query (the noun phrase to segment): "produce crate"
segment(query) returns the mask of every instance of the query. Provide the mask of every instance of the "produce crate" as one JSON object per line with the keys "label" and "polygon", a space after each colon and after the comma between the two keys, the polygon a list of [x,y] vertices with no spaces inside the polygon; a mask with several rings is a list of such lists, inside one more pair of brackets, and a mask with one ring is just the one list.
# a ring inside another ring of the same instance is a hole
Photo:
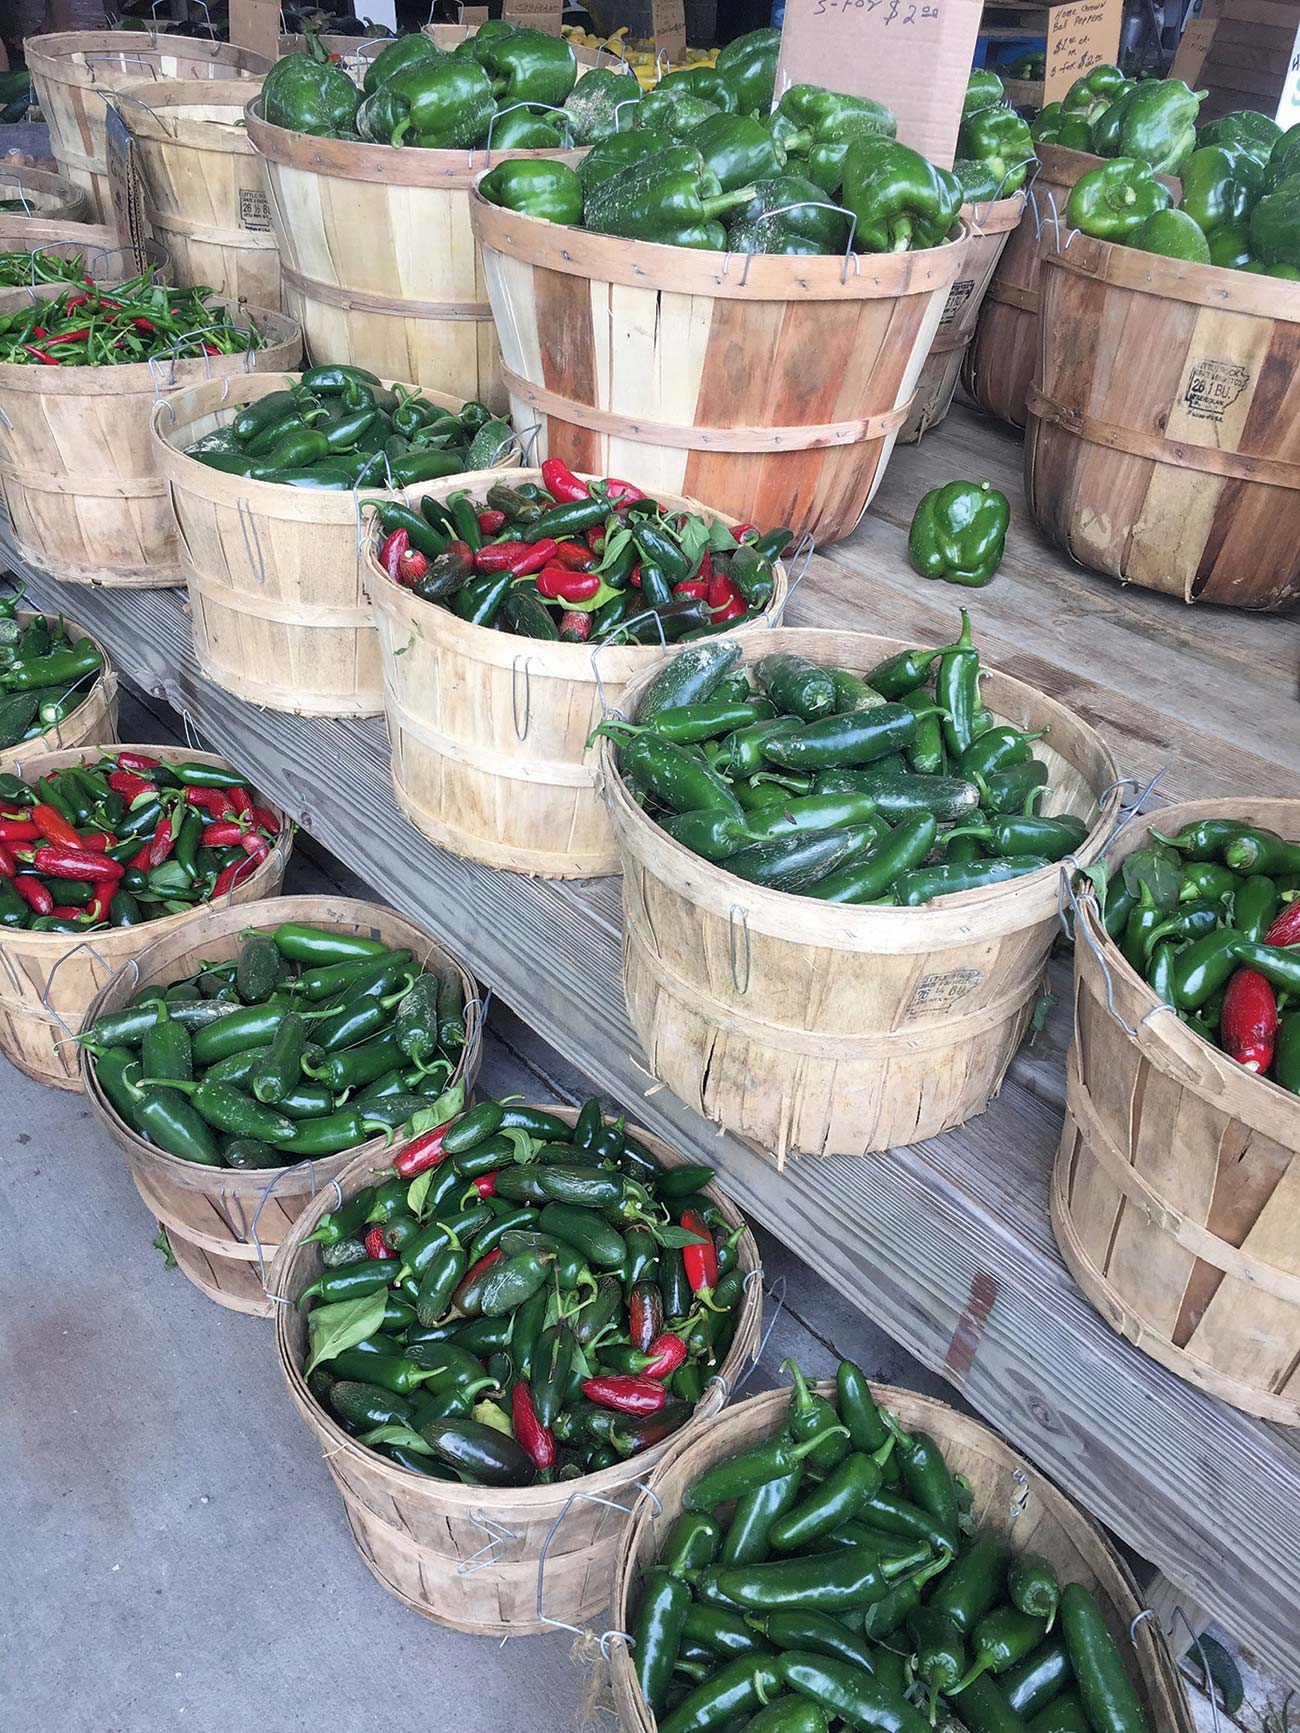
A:
{"label": "produce crate", "polygon": [[[401,1468],[359,1443],[321,1407],[303,1380],[307,1340],[305,1315],[291,1302],[322,1268],[320,1247],[303,1243],[328,1208],[339,1206],[334,1189],[314,1200],[293,1226],[271,1270],[270,1289],[276,1298],[276,1343],[282,1372],[298,1413],[316,1438],[343,1499],[346,1518],[360,1557],[380,1583],[412,1610],[441,1625],[473,1634],[515,1637],[546,1633],[557,1622],[586,1625],[600,1617],[609,1603],[612,1574],[632,1491],[672,1444],[653,1446],[622,1463],[577,1480],[514,1490],[443,1481]],[[761,1331],[762,1287],[758,1247],[747,1230],[738,1245],[739,1267],[748,1273],[737,1332],[718,1379],[712,1381],[679,1438],[685,1438],[719,1409],[757,1354]],[[374,1158],[358,1158],[336,1177],[344,1201],[373,1180]],[[680,1165],[682,1157],[641,1127],[626,1128],[665,1167]],[[706,1193],[734,1229],[743,1219],[724,1195],[710,1187]],[[574,1124],[577,1110],[548,1104],[544,1109]],[[545,1547],[545,1576],[539,1572]]]}
{"label": "produce crate", "polygon": [[[615,745],[604,738],[597,761],[624,875],[624,984],[630,1017],[654,1074],[692,1108],[770,1153],[779,1166],[792,1154],[865,1154],[929,1138],[982,1112],[998,1090],[1027,1026],[1058,925],[1059,868],[1055,867],[910,909],[826,903],[755,886],[690,852],[659,827],[633,798],[619,770]],[[1118,810],[1115,762],[1101,737],[1074,712],[1031,687],[993,670],[981,696],[995,716],[1026,730],[1051,729],[1035,750],[1050,766],[1046,813],[1073,813],[1089,823],[1089,835],[1073,854],[1082,865],[1098,856]],[[864,634],[778,628],[747,651],[790,651],[820,664],[865,672],[907,644]],[[632,719],[653,674],[645,672],[623,693],[623,711]]]}
{"label": "produce crate", "polygon": [[[1103,926],[1091,888],[1082,886],[1075,953],[1074,1039],[1067,1064],[1067,1113],[1051,1186],[1052,1224],[1065,1262],[1088,1298],[1111,1326],[1175,1374],[1245,1411],[1288,1426],[1300,1425],[1300,1250],[1295,1227],[1300,1181],[1300,1098],[1245,1069],[1182,1023],[1128,963]],[[1113,869],[1147,842],[1153,828],[1168,836],[1202,819],[1234,819],[1300,840],[1300,801],[1234,799],[1183,803],[1131,821],[1107,855]]]}

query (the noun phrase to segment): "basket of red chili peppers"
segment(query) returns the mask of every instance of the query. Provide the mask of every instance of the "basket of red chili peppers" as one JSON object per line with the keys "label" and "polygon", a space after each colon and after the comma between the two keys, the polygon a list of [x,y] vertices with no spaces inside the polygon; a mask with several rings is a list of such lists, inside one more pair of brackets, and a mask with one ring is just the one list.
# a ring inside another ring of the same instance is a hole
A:
{"label": "basket of red chili peppers", "polygon": [[485,1100],[405,1146],[389,1171],[358,1159],[298,1219],[271,1272],[280,1365],[297,1409],[322,1446],[362,1558],[385,1587],[422,1615],[460,1630],[505,1636],[541,1633],[554,1621],[584,1625],[603,1615],[629,1493],[676,1436],[685,1436],[722,1405],[758,1352],[762,1299],[758,1250],[738,1211],[712,1186],[713,1169],[685,1164],[656,1137],[608,1115],[595,1098],[578,1110]]}
{"label": "basket of red chili peppers", "polygon": [[1159,809],[1126,825],[1099,869],[1077,885],[1075,1037],[1067,1065],[1067,1115],[1050,1194],[1054,1229],[1065,1260],[1088,1297],[1111,1324],[1174,1372],[1240,1408],[1282,1424],[1300,1425],[1294,1370],[1300,1349],[1300,1243],[1294,1230],[1293,1194],[1300,1177],[1300,801],[1235,799],[1188,803]]}
{"label": "basket of red chili peppers", "polygon": [[11,772],[43,753],[70,749],[92,739],[98,742],[115,740],[117,729],[117,682],[104,651],[81,627],[61,616],[55,618],[19,609],[22,592],[0,599],[0,772]]}
{"label": "basket of red chili peppers", "polygon": [[169,747],[126,745],[104,751],[92,746],[41,755],[17,774],[0,774],[0,947],[6,984],[0,998],[0,1050],[30,1076],[62,1088],[80,1089],[75,1034],[95,994],[161,933],[177,928],[210,905],[275,894],[281,882],[293,839],[282,814],[246,786],[243,776],[218,757]]}
{"label": "basket of red chili peppers", "polygon": [[898,1388],[871,1385],[859,1367],[845,1360],[831,1382],[812,1384],[788,1361],[794,1387],[765,1392],[719,1414],[672,1450],[648,1478],[620,1547],[607,1648],[618,1724],[625,1733],[692,1733],[743,1727],[753,1733],[825,1733],[832,1727],[928,1733],[934,1725],[985,1733],[1191,1733],[1196,1723],[1158,1621],[1141,1618],[1137,1586],[1128,1568],[1092,1521],[986,1426],[938,1401]]}
{"label": "basket of red chili peppers", "polygon": [[417,502],[374,501],[369,584],[384,662],[386,707],[397,798],[410,821],[443,847],[489,865],[544,876],[581,877],[617,871],[618,858],[596,790],[587,737],[630,680],[680,642],[729,632],[751,637],[779,615],[788,586],[780,557],[791,540],[789,530],[740,524],[692,500],[662,492],[651,498],[627,481],[576,475],[556,459],[539,469],[488,473],[473,487],[461,481],[424,489]]}
{"label": "basket of red chili peppers", "polygon": [[162,936],[104,988],[91,1007],[81,1038],[83,1083],[93,1112],[122,1149],[141,1198],[161,1224],[173,1255],[188,1278],[218,1304],[253,1315],[270,1315],[266,1283],[270,1262],[299,1212],[356,1158],[376,1163],[424,1124],[438,1124],[461,1105],[475,1077],[480,1046],[475,985],[458,960],[416,923],[387,908],[334,896],[302,896],[226,906]]}

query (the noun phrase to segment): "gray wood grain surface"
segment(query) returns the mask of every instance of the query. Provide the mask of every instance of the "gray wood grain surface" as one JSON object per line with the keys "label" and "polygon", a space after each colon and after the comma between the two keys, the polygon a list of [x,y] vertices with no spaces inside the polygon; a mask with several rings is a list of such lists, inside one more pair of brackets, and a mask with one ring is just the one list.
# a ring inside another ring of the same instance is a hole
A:
{"label": "gray wood grain surface", "polygon": [[[399,908],[427,921],[513,1010],[654,1129],[722,1169],[736,1200],[967,1399],[1084,1505],[1289,1677],[1300,1674],[1293,1563],[1300,1554],[1300,1438],[1203,1397],[1115,1336],[1079,1294],[1057,1254],[1046,1213],[1047,1178],[1060,1127],[1061,1055],[1068,1033],[1061,1005],[988,1112],[950,1135],[878,1158],[804,1161],[779,1174],[766,1158],[702,1120],[647,1075],[621,993],[618,881],[544,882],[483,869],[439,850],[403,824],[392,800],[383,723],[292,718],[252,708],[202,679],[194,660],[183,593],[91,591],[30,571],[30,592],[44,608],[65,608],[101,637],[123,673],[188,716],[205,745],[228,753],[309,831]],[[1295,705],[1295,621],[1192,609],[1073,570],[1018,520],[1005,568],[989,591],[964,596],[913,576],[900,554],[913,502],[926,487],[959,474],[995,480],[1018,502],[1018,446],[959,412],[914,453],[898,455],[874,510],[854,536],[814,563],[790,605],[789,623],[833,625],[943,642],[962,599],[972,606],[985,659],[1049,690],[1101,727],[1129,771],[1144,782],[1164,767],[1161,797],[1294,792],[1300,757]]]}

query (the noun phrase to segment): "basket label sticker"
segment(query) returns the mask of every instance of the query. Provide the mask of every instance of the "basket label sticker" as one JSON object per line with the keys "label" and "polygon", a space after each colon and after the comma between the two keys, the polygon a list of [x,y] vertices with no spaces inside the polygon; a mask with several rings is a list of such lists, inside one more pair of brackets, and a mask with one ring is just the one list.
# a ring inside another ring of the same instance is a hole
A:
{"label": "basket label sticker", "polygon": [[268,195],[260,189],[240,188],[238,193],[239,203],[239,226],[246,230],[261,232],[270,232],[271,222]]}
{"label": "basket label sticker", "polygon": [[1206,359],[1193,363],[1183,397],[1188,414],[1193,418],[1221,423],[1227,410],[1239,399],[1250,383],[1251,375],[1247,367],[1223,361]]}
{"label": "basket label sticker", "polygon": [[941,329],[954,323],[958,315],[975,290],[976,285],[973,278],[954,282],[949,292],[940,321]]}
{"label": "basket label sticker", "polygon": [[955,969],[950,971],[923,975],[917,983],[907,1009],[907,1014],[915,1016],[946,1011],[981,983],[984,978],[983,971],[976,969]]}

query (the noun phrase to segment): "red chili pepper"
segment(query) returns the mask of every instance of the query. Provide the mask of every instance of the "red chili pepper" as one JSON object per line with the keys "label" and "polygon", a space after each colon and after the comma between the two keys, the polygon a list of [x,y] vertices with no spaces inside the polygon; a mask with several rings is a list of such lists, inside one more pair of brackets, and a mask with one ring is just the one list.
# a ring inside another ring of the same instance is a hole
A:
{"label": "red chili pepper", "polygon": [[556,1458],[556,1448],[553,1434],[538,1420],[529,1385],[518,1380],[513,1387],[511,1395],[511,1418],[516,1439],[532,1459],[538,1470],[553,1468]]}
{"label": "red chili pepper", "polygon": [[219,873],[214,884],[210,900],[214,902],[234,889],[240,879],[253,870],[256,864],[251,857],[245,857],[231,863]]}
{"label": "red chili pepper", "polygon": [[1300,944],[1300,900],[1288,905],[1279,912],[1264,935],[1264,943],[1275,946],[1287,946]]}
{"label": "red chili pepper", "polygon": [[394,583],[399,583],[399,561],[409,546],[409,535],[406,529],[400,528],[390,533],[383,542],[380,551],[380,563],[387,574]]}
{"label": "red chili pepper", "polygon": [[116,839],[111,833],[99,831],[91,832],[82,831],[76,833],[78,847],[85,852],[102,854],[110,847],[115,845]]}
{"label": "red chili pepper", "polygon": [[244,786],[238,786],[223,792],[227,807],[243,820],[248,820],[252,814],[254,804],[250,793]]}
{"label": "red chili pepper", "polygon": [[603,524],[590,527],[586,533],[587,544],[590,550],[597,554],[603,552],[605,537],[605,528]]}
{"label": "red chili pepper", "polygon": [[588,600],[600,590],[601,580],[595,572],[579,572],[557,565],[548,565],[537,574],[536,585],[538,594],[545,599],[574,603]]}
{"label": "red chili pepper", "polygon": [[24,820],[6,820],[0,823],[0,843],[20,843],[32,841],[41,834],[35,825]]}
{"label": "red chili pepper", "polygon": [[[128,770],[115,770],[107,776],[108,786],[117,793],[121,794],[128,804],[141,794],[152,792],[153,784]],[[186,789],[187,800],[192,794],[210,792],[190,789]]]}
{"label": "red chili pepper", "polygon": [[588,641],[592,629],[591,614],[583,612],[570,610],[565,612],[561,617],[559,628],[560,641],[580,643]]}
{"label": "red chili pepper", "polygon": [[33,864],[38,871],[50,877],[86,880],[96,883],[109,878],[119,879],[125,870],[120,863],[102,856],[47,844],[34,850]]}
{"label": "red chili pepper", "polygon": [[65,920],[73,920],[88,924],[88,907],[68,905],[64,906],[54,906],[48,912],[52,917]]}
{"label": "red chili pepper", "polygon": [[201,346],[205,356],[215,357],[220,353],[219,349],[214,345],[205,341]]}
{"label": "red chili pepper", "polygon": [[21,346],[29,353],[45,364],[53,366],[58,366],[62,364],[60,359],[53,356],[41,349],[29,344],[25,344]]}
{"label": "red chili pepper", "polygon": [[269,809],[255,805],[248,816],[259,829],[271,836],[279,835],[281,824],[277,815]]}
{"label": "red chili pepper", "polygon": [[31,809],[31,820],[37,831],[48,841],[60,847],[79,850],[82,845],[76,829],[51,806],[41,803]]}
{"label": "red chili pepper", "polygon": [[163,818],[159,823],[148,845],[148,870],[161,866],[171,853],[175,842],[174,828],[170,818]]}
{"label": "red chili pepper", "polygon": [[748,537],[755,537],[759,533],[756,525],[752,523],[744,523],[732,527],[731,532],[737,543]]}
{"label": "red chili pepper", "polygon": [[90,295],[86,294],[82,294],[71,297],[65,304],[65,311],[70,312],[74,310],[78,307],[89,303],[91,299]]}
{"label": "red chili pepper", "polygon": [[554,563],[578,571],[588,570],[594,564],[594,555],[589,547],[572,540],[566,540],[558,543],[553,557]]}
{"label": "red chili pepper", "polygon": [[697,579],[701,579],[711,583],[716,576],[711,554],[707,548],[703,552],[698,570],[691,575]]}
{"label": "red chili pepper", "polygon": [[641,565],[638,561],[634,565],[629,576],[629,582],[632,587],[640,589],[641,585]]}
{"label": "red chili pepper", "polygon": [[255,832],[247,832],[242,836],[240,844],[246,854],[259,863],[265,860],[269,855],[269,847],[265,839]]}
{"label": "red chili pepper", "polygon": [[139,772],[147,771],[158,767],[160,761],[154,757],[132,751],[123,750],[116,753],[116,763],[121,768]]}
{"label": "red chili pepper", "polygon": [[709,580],[707,600],[711,609],[716,610],[730,603],[739,593],[729,577],[724,572],[714,572]]}
{"label": "red chili pepper", "polygon": [[422,552],[416,549],[408,549],[399,556],[397,563],[397,581],[407,587],[412,587],[428,573],[428,560]]}
{"label": "red chili pepper", "polygon": [[547,458],[541,466],[543,485],[556,501],[561,503],[585,500],[591,497],[591,491],[587,483],[579,479],[561,459]]}
{"label": "red chili pepper", "polygon": [[84,910],[94,923],[108,920],[112,898],[116,891],[117,885],[115,880],[105,879],[94,885],[94,894]]}
{"label": "red chili pepper", "polygon": [[365,1235],[364,1242],[367,1258],[377,1260],[389,1258],[395,1255],[385,1239],[382,1225],[374,1225]]}
{"label": "red chili pepper", "polygon": [[504,1253],[500,1247],[484,1255],[470,1267],[453,1293],[453,1305],[459,1308],[463,1297],[470,1285],[485,1271],[504,1258]]}
{"label": "red chili pepper", "polygon": [[31,334],[38,338],[43,339],[48,335],[47,328],[42,325],[37,325],[32,328]]}
{"label": "red chili pepper", "polygon": [[1263,975],[1248,968],[1239,968],[1229,981],[1220,1016],[1220,1031],[1224,1048],[1228,1055],[1248,1071],[1261,1074],[1267,1071],[1272,1061],[1278,1022],[1277,1004],[1273,988]]}
{"label": "red chili pepper", "polygon": [[13,887],[28,905],[39,915],[47,915],[52,913],[55,905],[53,895],[40,879],[30,874],[22,873],[13,878]]}
{"label": "red chili pepper", "polygon": [[656,1413],[666,1405],[667,1393],[662,1383],[648,1376],[618,1375],[601,1375],[584,1380],[581,1387],[584,1395],[594,1403],[624,1413],[635,1415],[648,1415]]}
{"label": "red chili pepper", "polygon": [[697,1235],[702,1243],[687,1245],[682,1251],[687,1279],[693,1293],[712,1292],[718,1280],[718,1269],[716,1251],[709,1228],[701,1214],[696,1210],[687,1208],[680,1216],[680,1225],[685,1231]]}
{"label": "red chili pepper", "polygon": [[218,820],[223,817],[225,812],[224,791],[203,789],[191,786],[184,789],[183,799],[185,803],[198,808],[207,810]]}
{"label": "red chili pepper", "polygon": [[671,1332],[664,1332],[651,1343],[646,1353],[653,1357],[643,1372],[645,1377],[663,1381],[683,1364],[687,1356],[686,1344],[679,1336]]}
{"label": "red chili pepper", "polygon": [[728,623],[743,616],[747,611],[747,605],[742,597],[738,595],[722,607],[713,610],[713,624],[719,624]]}
{"label": "red chili pepper", "polygon": [[128,865],[130,869],[147,873],[150,869],[150,860],[151,844],[147,841],[129,861]]}
{"label": "red chili pepper", "polygon": [[700,577],[694,579],[682,580],[673,586],[673,593],[675,597],[705,600],[707,597],[709,586],[708,582]]}
{"label": "red chili pepper", "polygon": [[621,510],[631,503],[648,498],[645,493],[628,482],[615,478],[606,478],[606,491],[616,510]]}
{"label": "red chili pepper", "polygon": [[411,1179],[428,1169],[438,1166],[447,1157],[443,1147],[443,1139],[452,1121],[448,1122],[416,1138],[398,1155],[393,1164],[395,1173],[403,1179]]}
{"label": "red chili pepper", "polygon": [[498,1176],[498,1172],[494,1171],[485,1175],[477,1176],[472,1182],[481,1200],[495,1195]]}
{"label": "red chili pepper", "polygon": [[531,551],[533,544],[515,540],[492,543],[476,551],[472,557],[476,573],[486,575],[510,570],[515,560],[523,557]]}
{"label": "red chili pepper", "polygon": [[478,526],[481,533],[486,536],[498,534],[505,526],[507,520],[505,512],[494,508],[489,508],[477,513]]}
{"label": "red chili pepper", "polygon": [[130,323],[137,329],[152,333],[156,332],[157,328],[153,321],[144,316],[138,316],[131,319]]}
{"label": "red chili pepper", "polygon": [[0,843],[0,877],[13,878],[17,872],[17,863],[12,852],[4,845]]}
{"label": "red chili pepper", "polygon": [[59,333],[45,339],[47,349],[58,345],[83,341],[90,335],[90,327],[85,327],[68,332]]}
{"label": "red chili pepper", "polygon": [[200,839],[200,847],[221,848],[241,845],[245,835],[245,830],[241,824],[233,820],[228,822],[214,823],[210,824],[203,829]]}

